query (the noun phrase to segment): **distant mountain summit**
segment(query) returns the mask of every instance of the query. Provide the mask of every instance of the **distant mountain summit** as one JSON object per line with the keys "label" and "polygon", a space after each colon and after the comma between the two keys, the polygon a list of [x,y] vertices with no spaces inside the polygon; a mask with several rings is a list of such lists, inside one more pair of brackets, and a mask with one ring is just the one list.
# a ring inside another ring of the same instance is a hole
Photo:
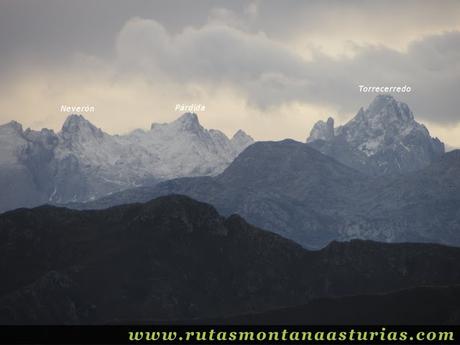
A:
{"label": "distant mountain summit", "polygon": [[329,117],[326,122],[319,120],[313,127],[310,133],[309,139],[308,137],[307,139],[307,143],[312,142],[316,140],[320,140],[329,141],[333,139],[335,134],[334,133],[334,119],[331,117]]}
{"label": "distant mountain summit", "polygon": [[153,124],[150,130],[136,130],[126,135],[109,135],[80,115],[70,115],[65,121],[59,133],[46,129],[38,131],[28,129],[24,131],[19,123],[13,122],[0,126],[0,212],[19,207],[32,206],[49,202],[55,203],[78,202],[90,200],[115,192],[142,185],[152,185],[160,181],[178,177],[210,175],[216,175],[223,171],[241,151],[254,142],[252,138],[240,130],[230,139],[220,131],[202,127],[196,114],[186,113],[171,123]]}
{"label": "distant mountain summit", "polygon": [[247,147],[253,143],[254,143],[254,139],[243,131],[242,130],[238,130],[233,136],[231,139],[231,141],[233,145],[237,150],[241,152],[242,151]]}
{"label": "distant mountain summit", "polygon": [[431,137],[429,132],[425,126],[417,122],[407,104],[398,101],[389,95],[378,95],[365,111],[362,107],[353,119],[344,125],[334,128],[334,120],[330,117],[327,122],[321,121],[315,124],[307,140],[311,146],[345,164],[361,171],[373,174],[403,173],[418,170],[427,166],[441,156],[445,150],[444,145],[439,139]]}

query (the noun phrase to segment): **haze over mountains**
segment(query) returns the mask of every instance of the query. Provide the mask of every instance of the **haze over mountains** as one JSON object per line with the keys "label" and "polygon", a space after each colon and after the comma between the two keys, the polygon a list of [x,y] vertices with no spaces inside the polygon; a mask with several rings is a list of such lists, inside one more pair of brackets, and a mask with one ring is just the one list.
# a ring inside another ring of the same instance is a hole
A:
{"label": "haze over mountains", "polygon": [[[320,248],[335,240],[347,240],[355,238],[389,242],[430,242],[460,245],[460,154],[457,149],[445,154],[443,144],[437,139],[432,139],[424,126],[416,122],[407,105],[396,101],[391,96],[378,96],[365,112],[362,108],[353,120],[335,131],[331,120],[315,126],[308,144],[287,140],[279,142],[257,142],[242,152],[224,172],[214,177],[187,178],[168,181],[152,187],[139,188],[114,194],[89,203],[71,206],[78,208],[100,208],[134,202],[144,202],[158,196],[174,193],[187,195],[201,201],[209,202],[225,215],[240,214],[253,224],[294,240],[308,248]],[[342,149],[365,157],[360,161],[348,160],[347,156],[329,157],[331,152],[340,153]],[[326,155],[315,149],[325,144],[335,149]]]}
{"label": "haze over mountains", "polygon": [[77,208],[105,208],[110,206],[135,202],[144,202],[161,195],[184,194],[201,201],[212,203],[223,215],[239,214],[253,224],[294,240],[307,247],[320,248],[333,240],[345,240],[357,238],[388,242],[430,242],[460,245],[460,151],[456,150],[446,154],[426,168],[413,173],[399,176],[369,176],[348,167],[322,154],[308,145],[290,140],[278,142],[257,142],[249,147],[221,174],[215,177],[184,178],[167,181],[152,187],[142,187],[114,194],[89,203],[70,205]]}
{"label": "haze over mountains", "polygon": [[[64,204],[76,208],[104,208],[115,205],[147,201],[159,196],[171,194],[184,194],[213,205],[224,215],[239,214],[255,225],[294,240],[308,248],[321,248],[334,240],[365,239],[388,242],[432,242],[460,246],[460,218],[459,151],[455,150],[444,155],[444,145],[437,139],[432,139],[425,126],[416,122],[408,106],[387,95],[377,96],[366,110],[361,109],[350,122],[334,130],[333,120],[315,125],[307,144],[290,140],[252,143],[252,139],[240,130],[230,141],[219,131],[202,129],[195,114],[186,114],[171,124],[153,125],[150,131],[137,130],[125,136],[109,136],[79,116],[70,116],[58,135],[50,131],[23,131],[17,123],[1,127],[6,134],[0,137],[8,142],[1,148],[8,153],[2,182],[7,193],[2,194],[4,209],[17,207],[48,202]],[[37,191],[29,187],[27,177],[43,189]],[[195,176],[164,181],[167,177]]]}
{"label": "haze over mountains", "polygon": [[[413,305],[409,314],[428,322],[441,312],[448,310],[438,322],[451,323],[458,321],[460,307],[457,299],[446,308],[446,303],[453,300],[449,293],[458,294],[460,249],[430,244],[388,244],[360,241],[332,243],[320,251],[308,251],[293,242],[250,225],[237,215],[226,218],[219,215],[213,207],[182,196],[168,196],[140,204],[125,205],[100,211],[79,211],[49,206],[11,211],[0,215],[0,276],[7,277],[0,286],[0,323],[8,324],[99,324],[142,321],[163,322],[224,317],[257,313],[314,302],[331,309],[335,301],[317,302],[319,298],[354,296],[371,304],[383,301],[398,301],[398,290],[429,286],[428,293],[409,292],[409,296],[430,296],[443,303],[427,306],[421,303]],[[347,298],[337,300],[337,307],[344,312],[334,320],[340,323],[348,323],[355,310],[342,308]],[[273,318],[266,315],[262,320],[278,320],[280,311]],[[359,322],[366,322],[364,313]],[[378,313],[382,319],[389,314]]]}
{"label": "haze over mountains", "polygon": [[185,176],[215,175],[223,171],[242,150],[254,141],[240,129],[230,140],[219,130],[206,130],[200,125],[196,114],[187,113],[170,124],[153,124],[150,130],[136,130],[126,135],[110,135],[97,128],[80,115],[68,116],[59,134],[47,129],[36,131],[28,129],[24,131],[19,123],[13,121],[0,127],[0,212],[19,207],[34,206],[45,203],[64,203],[72,201],[86,201],[106,195],[110,193],[141,185],[151,185],[163,180]]}

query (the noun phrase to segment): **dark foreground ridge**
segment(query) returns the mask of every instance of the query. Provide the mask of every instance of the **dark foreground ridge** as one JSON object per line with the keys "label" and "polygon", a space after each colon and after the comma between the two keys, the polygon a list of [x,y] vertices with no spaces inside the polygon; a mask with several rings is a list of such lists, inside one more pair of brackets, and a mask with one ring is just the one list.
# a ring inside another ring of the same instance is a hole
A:
{"label": "dark foreground ridge", "polygon": [[316,299],[303,306],[285,308],[259,313],[231,316],[226,318],[214,319],[191,320],[187,323],[210,324],[257,325],[294,325],[298,324],[321,325],[347,324],[352,325],[362,324],[371,325],[388,325],[392,324],[403,325],[458,325],[460,321],[459,301],[460,297],[460,285],[441,287],[421,287],[402,290],[388,293]]}
{"label": "dark foreground ridge", "polygon": [[[211,206],[183,196],[174,195],[159,198],[143,204],[124,205],[103,210],[81,211],[45,206],[32,209],[20,209],[0,215],[0,324],[87,324],[116,323],[122,321],[155,320],[170,321],[198,319],[220,319],[235,315],[248,315],[277,309],[326,302],[314,302],[321,298],[387,293],[422,286],[448,286],[460,284],[460,272],[457,268],[460,257],[460,249],[430,244],[386,244],[366,241],[334,242],[319,251],[309,251],[289,240],[250,225],[238,216],[223,217]],[[355,305],[354,300],[338,299],[337,310],[344,311],[342,322],[348,318],[342,305]],[[414,302],[414,315],[438,311]],[[459,298],[451,300],[450,311],[459,313]],[[333,302],[328,302],[326,310],[335,309]],[[440,307],[447,300],[441,292]],[[362,297],[356,297],[358,305],[363,305]],[[417,289],[414,296],[420,296]]]}

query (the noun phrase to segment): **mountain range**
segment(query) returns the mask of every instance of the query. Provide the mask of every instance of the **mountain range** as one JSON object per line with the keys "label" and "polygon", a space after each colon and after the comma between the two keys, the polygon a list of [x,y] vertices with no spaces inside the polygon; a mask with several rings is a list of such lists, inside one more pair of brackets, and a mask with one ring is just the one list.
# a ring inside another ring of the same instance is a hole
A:
{"label": "mountain range", "polygon": [[81,202],[91,200],[118,191],[142,185],[153,185],[159,181],[186,176],[215,175],[223,171],[242,150],[253,142],[252,138],[240,130],[230,139],[218,130],[207,130],[200,125],[196,114],[186,113],[170,124],[153,124],[150,130],[135,130],[126,135],[110,135],[96,127],[80,115],[70,115],[65,121],[60,132],[56,133],[48,129],[37,131],[28,129],[24,130],[19,123],[13,122],[0,126],[0,208],[0,212],[20,207],[29,207],[47,203]]}
{"label": "mountain range", "polygon": [[[96,127],[80,115],[69,115],[58,134],[45,128],[40,131],[24,130],[19,123],[13,122],[0,126],[0,212],[21,207],[31,207],[46,203],[59,204],[88,202],[118,192],[138,187],[153,186],[162,181],[183,177],[206,176],[216,176],[223,172],[242,151],[254,142],[252,138],[240,130],[230,139],[218,130],[207,130],[201,126],[196,114],[186,113],[170,124],[153,124],[149,130],[135,130],[125,135],[110,135]],[[334,120],[330,117],[327,122],[318,122],[313,128],[307,142],[311,147],[349,167],[371,176],[383,176],[415,172],[438,160],[444,154],[444,145],[437,138],[433,139],[424,125],[418,123],[407,105],[388,95],[378,95],[366,110],[360,109],[357,115],[345,125],[334,128]],[[271,224],[258,224],[272,229]],[[267,169],[277,169],[267,165]]]}
{"label": "mountain range", "polygon": [[[380,96],[343,126],[335,128],[333,118],[315,125],[306,143],[291,140],[256,142],[240,130],[230,140],[220,131],[203,129],[195,114],[187,113],[170,124],[155,124],[148,130],[137,130],[125,135],[108,135],[79,115],[69,115],[60,132],[25,130],[14,121],[0,128],[0,213],[0,232],[0,324],[125,324],[129,323],[240,324],[390,324],[457,324],[460,320],[460,272],[457,268],[460,255],[460,149],[444,153],[444,144],[431,136],[425,126],[416,122],[408,106],[389,96]],[[28,208],[44,203],[55,204]]]}
{"label": "mountain range", "polygon": [[256,142],[243,151],[224,172],[215,177],[180,178],[160,183],[153,187],[141,187],[114,194],[85,204],[74,204],[69,206],[82,209],[105,208],[110,206],[136,202],[144,202],[161,195],[182,194],[213,205],[224,215],[239,214],[255,225],[294,240],[308,248],[320,248],[335,240],[347,240],[355,238],[387,242],[430,242],[454,245],[460,245],[460,150],[448,152],[424,169],[406,175],[370,176],[344,165],[303,143],[287,140],[279,142]]}
{"label": "mountain range", "polygon": [[[320,251],[308,251],[291,241],[253,226],[237,215],[223,217],[211,206],[183,196],[167,196],[147,202],[94,211],[80,211],[48,206],[10,211],[0,215],[0,324],[88,324],[135,323],[147,319],[151,323],[230,318],[236,315],[261,315],[260,320],[276,322],[287,308],[297,308],[297,316],[307,312],[303,306],[324,306],[325,310],[338,310],[335,321],[347,324],[361,309],[347,308],[343,306],[381,305],[384,301],[395,303],[403,299],[412,308],[405,320],[428,322],[444,311],[449,310],[437,323],[454,323],[458,321],[460,308],[458,296],[460,249],[432,244],[388,244],[365,241],[333,242]],[[409,302],[420,296],[431,297],[425,301]],[[392,313],[373,311],[382,318]],[[434,299],[438,304],[426,305]]]}
{"label": "mountain range", "polygon": [[[416,123],[408,107],[388,96],[378,96],[366,111],[360,110],[357,116],[347,124],[335,131],[331,119],[325,126],[317,125],[311,133],[314,138],[307,143],[285,140],[278,142],[256,142],[247,148],[219,175],[212,177],[183,178],[166,181],[151,187],[145,186],[113,194],[85,204],[72,204],[68,206],[82,209],[101,208],[135,202],[144,202],[156,197],[173,193],[184,194],[201,201],[211,203],[224,215],[239,214],[255,225],[274,232],[293,240],[308,248],[320,248],[335,240],[363,239],[387,242],[432,242],[460,246],[460,182],[460,150],[443,153],[444,147],[437,139],[432,139],[424,126]],[[354,147],[345,143],[341,148],[359,150],[366,158],[363,163],[389,168],[378,173],[373,173],[354,164],[321,152],[317,143],[334,143],[335,138],[342,141],[345,133],[352,133],[347,136]],[[404,164],[397,165],[398,157],[419,167],[413,171],[403,171]],[[376,133],[385,132],[383,141],[376,140]],[[401,147],[407,156],[401,156]],[[419,140],[410,142],[415,136]],[[369,142],[373,142],[372,151]]]}

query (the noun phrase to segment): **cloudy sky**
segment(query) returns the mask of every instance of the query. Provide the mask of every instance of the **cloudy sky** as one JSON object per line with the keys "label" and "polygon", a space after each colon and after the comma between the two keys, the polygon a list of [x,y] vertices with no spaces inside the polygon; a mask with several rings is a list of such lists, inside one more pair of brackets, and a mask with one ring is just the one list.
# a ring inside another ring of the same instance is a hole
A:
{"label": "cloudy sky", "polygon": [[135,128],[148,128],[152,122],[168,122],[181,115],[174,110],[176,104],[204,104],[207,110],[198,114],[204,127],[221,129],[230,136],[240,127],[257,139],[280,139],[288,137],[304,141],[315,121],[331,115],[342,124],[371,101],[373,95],[359,93],[358,85],[411,86],[412,93],[396,96],[411,107],[417,119],[427,125],[431,132],[452,146],[460,147],[460,112],[458,102],[460,91],[460,1],[313,1],[279,0],[275,1],[141,0],[120,1],[104,0],[0,0],[0,124],[16,119],[26,127],[59,129],[67,114],[60,112],[60,105],[94,105],[96,112],[82,115],[109,133],[125,133]]}

